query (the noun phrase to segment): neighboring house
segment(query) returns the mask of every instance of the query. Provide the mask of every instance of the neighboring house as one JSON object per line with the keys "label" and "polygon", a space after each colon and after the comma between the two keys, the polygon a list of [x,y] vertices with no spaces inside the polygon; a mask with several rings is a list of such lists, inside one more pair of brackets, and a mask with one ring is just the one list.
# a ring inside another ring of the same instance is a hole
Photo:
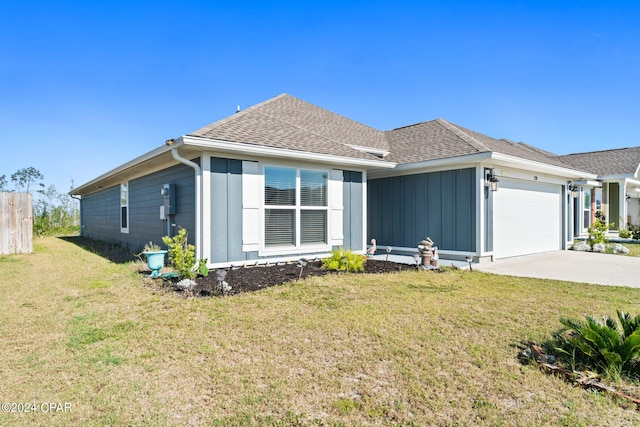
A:
{"label": "neighboring house", "polygon": [[[200,258],[208,258],[210,267],[321,256],[340,246],[363,253],[370,238],[376,238],[379,246],[393,246],[396,251],[416,252],[417,243],[428,236],[435,241],[444,257],[486,259],[507,257],[568,248],[582,229],[582,196],[574,199],[576,193],[589,194],[601,185],[596,171],[531,146],[502,139],[495,139],[439,119],[382,132],[285,94],[281,95],[184,136],[167,141],[166,145],[151,151],[71,191],[82,198],[82,236],[121,243],[138,250],[149,241],[159,242],[163,235],[175,233],[177,225],[186,228]],[[498,191],[492,191],[491,184],[498,184]]]}
{"label": "neighboring house", "polygon": [[584,232],[595,219],[595,211],[602,211],[615,229],[629,225],[640,225],[640,147],[633,147],[558,156],[561,160],[576,167],[596,173],[598,181],[602,182],[602,187],[587,189],[580,195],[581,202],[579,208],[583,213],[579,219],[581,221],[579,231]]}

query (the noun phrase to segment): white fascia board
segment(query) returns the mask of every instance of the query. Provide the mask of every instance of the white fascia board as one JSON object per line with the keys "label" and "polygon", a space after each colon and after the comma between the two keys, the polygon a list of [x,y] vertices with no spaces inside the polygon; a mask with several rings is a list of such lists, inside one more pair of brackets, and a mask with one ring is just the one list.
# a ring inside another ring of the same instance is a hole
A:
{"label": "white fascia board", "polygon": [[397,164],[380,160],[370,160],[301,151],[227,141],[188,136],[183,136],[175,140],[175,144],[196,147],[202,149],[232,153],[243,155],[251,154],[257,156],[295,159],[304,160],[335,165],[354,166],[360,166],[370,168],[394,168]]}
{"label": "white fascia board", "polygon": [[630,186],[635,187],[633,191],[640,192],[640,180],[633,179],[627,178],[624,183],[625,183],[625,188],[627,188]]}
{"label": "white fascia board", "polygon": [[81,195],[87,190],[101,181],[119,173],[123,172],[153,158],[154,158],[169,151],[174,147],[170,147],[163,145],[136,158],[103,174],[96,178],[80,186],[73,189],[68,193],[71,195]]}
{"label": "white fascia board", "polygon": [[392,170],[374,170],[367,172],[370,179],[413,174],[435,169],[446,169],[452,167],[458,168],[466,165],[471,166],[476,163],[484,161],[491,158],[492,153],[487,152],[473,154],[425,161],[412,163],[399,164]]}
{"label": "white fascia board", "polygon": [[601,187],[602,185],[603,184],[599,181],[589,180],[584,179],[586,180],[579,180],[572,182],[576,185],[594,187]]}
{"label": "white fascia board", "polygon": [[369,178],[380,178],[419,173],[434,170],[452,168],[469,167],[478,163],[483,163],[484,166],[489,167],[496,165],[546,174],[576,179],[596,179],[598,175],[590,173],[529,160],[513,156],[506,155],[495,152],[482,152],[472,154],[398,165],[392,170],[373,170],[369,172]]}
{"label": "white fascia board", "polygon": [[597,179],[597,175],[590,173],[573,169],[561,167],[521,158],[502,154],[495,152],[491,152],[491,160],[499,164],[546,174],[578,179]]}
{"label": "white fascia board", "polygon": [[598,180],[603,181],[615,181],[627,179],[634,179],[634,176],[630,174],[615,174],[617,175],[598,176]]}

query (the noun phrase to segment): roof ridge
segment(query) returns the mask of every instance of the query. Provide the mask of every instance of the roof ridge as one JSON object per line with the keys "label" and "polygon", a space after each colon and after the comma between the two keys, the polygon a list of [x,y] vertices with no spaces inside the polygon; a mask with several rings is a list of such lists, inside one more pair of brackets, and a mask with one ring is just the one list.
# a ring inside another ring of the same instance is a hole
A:
{"label": "roof ridge", "polygon": [[573,153],[558,155],[558,157],[572,156],[577,155],[594,154],[599,153],[603,153],[615,151],[618,151],[634,149],[640,149],[640,146],[634,146],[632,147],[628,147],[614,148],[602,150]]}
{"label": "roof ridge", "polygon": [[559,157],[558,155],[552,152],[548,151],[527,143],[521,141],[519,142],[513,141],[506,138],[501,138],[501,140],[518,146],[548,157]]}
{"label": "roof ridge", "polygon": [[188,135],[191,135],[197,132],[205,132],[219,126],[227,123],[245,115],[254,110],[265,105],[269,104],[289,95],[285,93],[281,93],[281,94],[261,102],[250,107],[244,110],[240,110],[233,114],[211,123],[189,133]]}
{"label": "roof ridge", "polygon": [[308,105],[312,107],[323,111],[341,119],[344,119],[356,124],[370,129],[383,135],[384,131],[369,125],[362,123],[351,118],[337,113],[317,105],[310,102],[294,96],[286,94],[281,94],[281,96],[286,96]]}
{"label": "roof ridge", "polygon": [[[309,134],[324,140],[326,144],[337,144],[347,150],[376,159],[378,158],[368,153],[359,151],[342,142],[331,137],[314,131],[305,127],[286,120],[281,116],[267,113],[263,107],[284,98],[289,98],[296,101],[304,103],[312,107],[331,113],[337,117],[343,118],[360,125],[360,123],[339,115],[290,95],[283,93],[279,95],[231,115],[194,131],[188,135],[202,134],[213,131],[217,128],[227,125],[235,120],[239,119],[248,114],[265,117]],[[380,130],[375,131],[382,133]]]}
{"label": "roof ridge", "polygon": [[431,119],[433,120],[428,120],[415,123],[399,127],[384,131],[381,131],[385,134],[393,132],[399,130],[421,125],[433,122],[434,122],[438,119]]}
{"label": "roof ridge", "polygon": [[[276,116],[271,115],[258,111],[253,114],[259,114],[281,122],[293,127],[301,130],[308,133],[336,144],[339,144],[355,152],[359,151],[342,142],[336,140],[325,135],[318,133],[295,124],[281,119]],[[362,153],[367,154],[372,157],[376,157],[368,153]]]}
{"label": "roof ridge", "polygon": [[[271,115],[257,110],[256,114],[260,114],[291,126],[335,143],[340,144],[353,150],[355,150],[347,144],[327,136],[293,123],[278,116]],[[288,97],[294,99],[307,105],[321,110],[341,119],[345,119],[358,125],[366,127],[380,133],[384,136],[384,132],[380,130],[359,122],[347,117],[331,111],[291,95],[282,94],[272,100],[283,97]]]}
{"label": "roof ridge", "polygon": [[478,151],[493,151],[488,147],[466,132],[446,120],[441,118],[434,119],[434,121],[442,126],[446,129],[453,133],[460,138],[460,139],[468,144]]}

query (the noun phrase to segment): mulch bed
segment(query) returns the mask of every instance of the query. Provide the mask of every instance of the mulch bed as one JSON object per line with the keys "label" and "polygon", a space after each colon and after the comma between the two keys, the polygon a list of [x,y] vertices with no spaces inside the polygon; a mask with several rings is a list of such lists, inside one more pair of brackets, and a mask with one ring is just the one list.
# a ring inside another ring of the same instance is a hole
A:
{"label": "mulch bed", "polygon": [[[288,282],[297,280],[300,276],[300,266],[296,262],[287,264],[263,266],[243,267],[228,269],[224,280],[231,286],[231,290],[224,295],[231,295],[256,291]],[[219,286],[215,270],[211,270],[207,277],[200,276],[194,279],[196,286],[191,290],[187,291],[174,286],[180,279],[176,278],[168,279],[150,279],[166,290],[171,290],[184,297],[204,297],[220,295]],[[361,273],[347,273],[351,274],[373,274],[394,272],[408,270],[416,270],[415,266],[387,261],[369,259],[365,264],[365,271]],[[302,272],[302,278],[314,276],[323,276],[329,274],[342,274],[323,268],[320,260],[307,263]]]}
{"label": "mulch bed", "polygon": [[[231,295],[254,291],[296,280],[300,277],[300,265],[296,262],[287,264],[264,266],[243,267],[228,269],[225,280],[232,288],[226,295]],[[194,279],[196,285],[192,290],[186,291],[174,285],[181,279],[156,279],[146,278],[146,283],[150,288],[174,292],[178,295],[185,297],[204,297],[220,295],[219,286],[214,269],[205,277],[198,277]],[[79,236],[66,236],[60,238],[86,250],[99,255],[116,263],[127,263],[137,259],[143,260],[139,254],[135,254],[125,247],[112,243],[97,241]],[[302,278],[313,276],[322,276],[328,274],[373,274],[394,272],[406,270],[415,270],[416,266],[381,260],[367,259],[364,273],[349,273],[330,271],[322,268],[321,261],[310,261],[303,269]],[[140,272],[143,276],[148,276],[149,270]],[[433,270],[437,272],[442,270]]]}

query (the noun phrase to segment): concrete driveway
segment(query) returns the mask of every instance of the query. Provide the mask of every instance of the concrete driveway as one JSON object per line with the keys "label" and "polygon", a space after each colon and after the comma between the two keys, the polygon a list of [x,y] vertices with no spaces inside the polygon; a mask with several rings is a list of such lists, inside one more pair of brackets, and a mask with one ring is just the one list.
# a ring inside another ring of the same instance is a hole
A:
{"label": "concrete driveway", "polygon": [[566,250],[504,259],[490,263],[474,264],[473,268],[477,270],[496,274],[570,281],[603,285],[624,286],[640,288],[640,258],[620,255],[614,255]]}

